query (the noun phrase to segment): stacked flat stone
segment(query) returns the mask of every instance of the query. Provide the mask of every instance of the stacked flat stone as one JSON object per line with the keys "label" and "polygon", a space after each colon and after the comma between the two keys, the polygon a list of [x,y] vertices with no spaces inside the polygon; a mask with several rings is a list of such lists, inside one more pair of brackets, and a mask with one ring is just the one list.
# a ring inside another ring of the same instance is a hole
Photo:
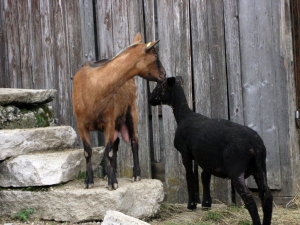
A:
{"label": "stacked flat stone", "polygon": [[[77,136],[73,128],[69,126],[58,126],[36,127],[34,124],[32,128],[4,129],[0,127],[0,216],[7,215],[11,216],[23,209],[34,208],[32,217],[47,220],[78,222],[89,220],[103,220],[107,210],[115,210],[137,218],[144,218],[153,216],[158,210],[164,196],[162,181],[154,180],[145,180],[133,183],[127,179],[119,179],[120,188],[111,192],[107,188],[107,181],[95,177],[95,183],[94,188],[84,189],[84,183],[76,179],[81,172],[85,172],[86,163],[82,149],[72,149]],[[46,104],[54,99],[56,90],[16,90],[0,89],[0,105],[7,108],[15,106],[22,107],[32,105]],[[104,147],[95,147],[93,151],[92,164],[93,170],[97,170],[104,154]]]}

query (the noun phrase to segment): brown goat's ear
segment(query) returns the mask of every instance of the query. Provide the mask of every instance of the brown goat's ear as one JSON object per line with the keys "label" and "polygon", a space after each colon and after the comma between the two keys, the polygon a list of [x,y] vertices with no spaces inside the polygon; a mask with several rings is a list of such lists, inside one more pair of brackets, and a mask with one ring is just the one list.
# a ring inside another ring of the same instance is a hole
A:
{"label": "brown goat's ear", "polygon": [[137,33],[134,38],[133,43],[142,42],[142,37],[140,33]]}
{"label": "brown goat's ear", "polygon": [[159,40],[152,42],[148,42],[146,45],[145,52],[149,51],[149,50],[155,46],[159,41]]}

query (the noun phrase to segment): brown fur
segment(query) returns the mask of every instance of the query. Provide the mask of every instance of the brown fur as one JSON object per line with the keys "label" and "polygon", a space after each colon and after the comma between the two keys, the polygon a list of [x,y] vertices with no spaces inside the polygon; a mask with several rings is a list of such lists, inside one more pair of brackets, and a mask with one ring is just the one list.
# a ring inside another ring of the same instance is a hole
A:
{"label": "brown fur", "polygon": [[[138,139],[136,126],[138,119],[138,113],[136,103],[136,87],[134,77],[137,74],[145,79],[161,82],[165,77],[165,71],[157,58],[154,46],[157,42],[152,42],[148,44],[141,43],[141,34],[136,34],[134,41],[135,44],[122,51],[114,58],[108,61],[94,64],[86,63],[76,74],[74,78],[73,99],[73,105],[77,123],[78,132],[84,144],[87,166],[87,172],[86,187],[93,184],[93,181],[90,161],[91,155],[90,130],[100,130],[104,131],[105,138],[106,154],[109,160],[115,160],[108,156],[110,152],[115,156],[117,149],[111,152],[115,138],[116,131],[121,131],[121,127],[125,125],[132,143],[132,147],[137,144]],[[137,162],[136,161],[133,169],[139,171],[134,174],[135,179],[140,176],[137,153],[133,149]],[[113,186],[115,189],[117,181],[114,174],[109,174],[113,177],[111,181],[109,177],[109,187]],[[114,167],[116,162],[110,161],[110,164],[114,164]],[[113,169],[115,174],[116,168]]]}

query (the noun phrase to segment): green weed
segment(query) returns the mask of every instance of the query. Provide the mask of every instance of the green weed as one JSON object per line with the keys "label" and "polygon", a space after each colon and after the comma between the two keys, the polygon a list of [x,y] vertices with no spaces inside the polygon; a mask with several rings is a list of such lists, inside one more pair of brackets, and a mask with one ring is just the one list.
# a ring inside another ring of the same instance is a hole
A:
{"label": "green weed", "polygon": [[20,221],[27,221],[29,217],[29,215],[33,213],[34,211],[34,209],[32,208],[27,208],[29,209],[19,211],[18,213],[14,214],[13,218],[16,219]]}

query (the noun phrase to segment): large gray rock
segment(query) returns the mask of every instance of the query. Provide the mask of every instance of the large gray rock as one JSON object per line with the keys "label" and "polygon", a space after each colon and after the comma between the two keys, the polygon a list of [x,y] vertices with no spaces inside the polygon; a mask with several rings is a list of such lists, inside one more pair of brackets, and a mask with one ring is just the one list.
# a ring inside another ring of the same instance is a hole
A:
{"label": "large gray rock", "polygon": [[47,191],[36,191],[4,190],[0,191],[0,216],[5,215],[12,215],[24,209],[33,208],[34,210],[32,217],[46,220],[65,221],[75,222],[91,220],[103,220],[107,210],[115,210],[136,218],[145,218],[153,216],[159,210],[160,204],[163,200],[164,195],[162,181],[146,179],[132,183],[131,179],[123,179],[119,178],[119,188],[110,192],[107,188],[107,181],[96,179],[94,187],[90,189],[83,189],[83,184],[78,182],[72,182],[66,185],[60,185]]}
{"label": "large gray rock", "polygon": [[111,210],[107,210],[106,214],[102,223],[100,224],[103,225],[150,225],[150,224],[133,217],[123,214],[123,213]]}
{"label": "large gray rock", "polygon": [[[59,151],[35,154],[21,155],[7,160],[0,164],[0,187],[19,187],[42,186],[59,184],[65,182],[75,179],[78,175],[80,171],[86,171],[86,163],[83,149],[71,150]],[[93,150],[92,162],[94,171],[97,169],[104,155],[104,147]]]}
{"label": "large gray rock", "polygon": [[76,134],[72,127],[68,126],[56,126],[52,127],[38,128],[26,129],[0,130],[0,161],[10,157],[29,153],[29,152],[49,150],[62,149],[71,148],[76,138]]}
{"label": "large gray rock", "polygon": [[35,104],[40,104],[50,102],[55,98],[57,91],[53,89],[46,90],[28,89],[22,89],[4,88],[0,88],[0,105],[9,105],[7,104],[14,105]]}

